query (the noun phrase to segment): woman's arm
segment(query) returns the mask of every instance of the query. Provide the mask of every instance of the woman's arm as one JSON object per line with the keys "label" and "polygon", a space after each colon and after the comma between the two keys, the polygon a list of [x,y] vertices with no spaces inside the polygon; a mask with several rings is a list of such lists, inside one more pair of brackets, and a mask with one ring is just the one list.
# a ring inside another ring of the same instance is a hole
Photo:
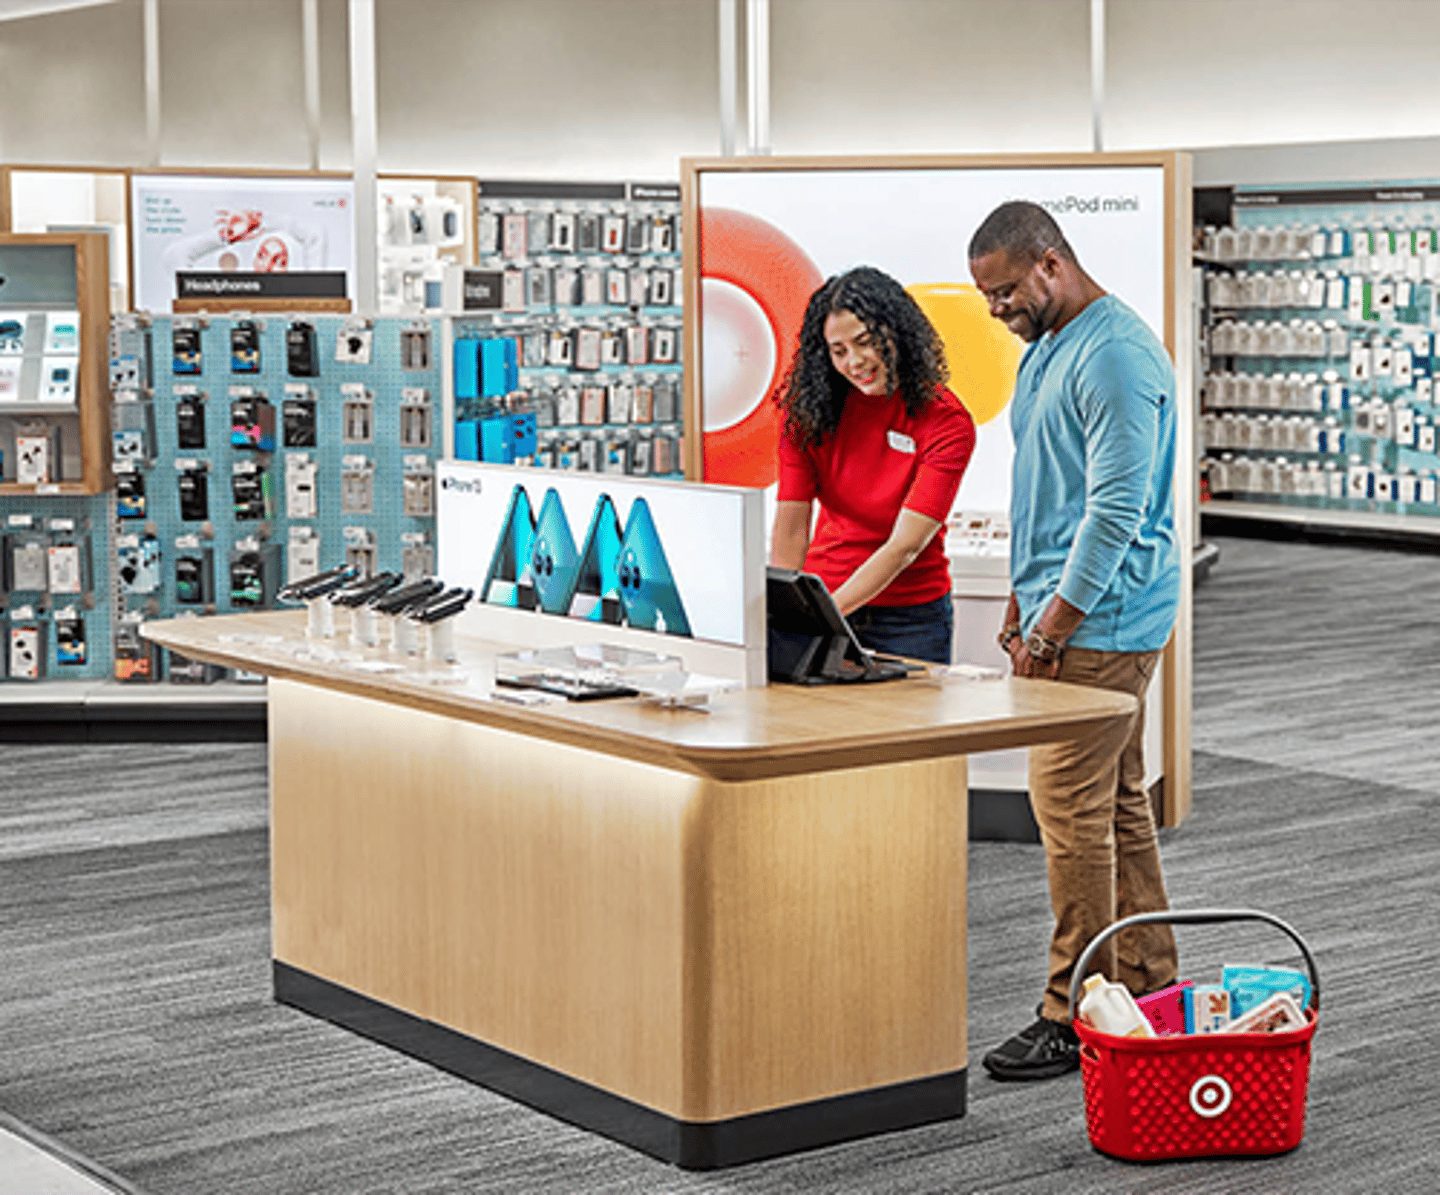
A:
{"label": "woman's arm", "polygon": [[809,545],[812,514],[812,501],[778,501],[772,531],[770,564],[777,567],[798,570],[803,569]]}
{"label": "woman's arm", "polygon": [[940,521],[903,507],[889,537],[833,594],[842,614],[848,615],[882,592],[897,576],[914,561],[942,525]]}

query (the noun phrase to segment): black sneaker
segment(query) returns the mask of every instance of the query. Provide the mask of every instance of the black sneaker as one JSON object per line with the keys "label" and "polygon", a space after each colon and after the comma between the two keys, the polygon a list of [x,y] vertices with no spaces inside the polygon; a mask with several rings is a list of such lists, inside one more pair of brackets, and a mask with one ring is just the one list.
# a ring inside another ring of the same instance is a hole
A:
{"label": "black sneaker", "polygon": [[1006,1081],[1042,1080],[1057,1077],[1079,1068],[1079,1041],[1070,1024],[1045,1019],[1042,1015],[1031,1025],[984,1056],[981,1063],[994,1079]]}

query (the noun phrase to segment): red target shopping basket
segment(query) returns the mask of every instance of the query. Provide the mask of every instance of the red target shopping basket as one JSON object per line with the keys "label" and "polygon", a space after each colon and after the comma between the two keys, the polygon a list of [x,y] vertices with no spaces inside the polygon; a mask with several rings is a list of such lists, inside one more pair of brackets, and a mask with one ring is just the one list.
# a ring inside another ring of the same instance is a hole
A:
{"label": "red target shopping basket", "polygon": [[[1298,1147],[1304,1132],[1312,1041],[1318,1021],[1320,983],[1313,956],[1298,932],[1276,917],[1250,909],[1147,912],[1118,921],[1092,939],[1076,965],[1070,991],[1070,1017],[1081,1042],[1080,1057],[1089,1138],[1096,1149],[1121,1159],[1147,1161],[1213,1156],[1278,1154]],[[1150,923],[1197,924],[1248,920],[1268,922],[1282,930],[1299,946],[1311,976],[1311,998],[1304,1028],[1275,1033],[1189,1035],[1151,1038],[1121,1037],[1099,1031],[1079,1021],[1076,1013],[1081,985],[1091,958],[1105,940],[1131,926]]]}

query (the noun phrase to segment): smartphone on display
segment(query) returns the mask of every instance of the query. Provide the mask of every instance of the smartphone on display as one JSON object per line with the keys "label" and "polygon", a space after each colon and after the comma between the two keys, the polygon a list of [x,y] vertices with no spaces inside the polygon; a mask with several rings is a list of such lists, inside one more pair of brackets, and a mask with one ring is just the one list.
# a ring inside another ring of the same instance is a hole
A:
{"label": "smartphone on display", "polygon": [[575,589],[570,611],[573,615],[593,621],[618,625],[623,620],[619,589],[619,566],[622,531],[613,502],[608,495],[602,494],[597,501],[579,556]]}
{"label": "smartphone on display", "polygon": [[414,619],[427,624],[436,623],[460,613],[469,602],[475,593],[472,589],[456,587],[438,594],[428,600],[410,614]]}
{"label": "smartphone on display", "polygon": [[[300,578],[281,587],[276,594],[277,599],[296,600],[306,600],[311,596],[319,596],[349,583],[356,575],[356,570],[352,565],[344,564]],[[310,589],[321,587],[317,593],[311,594]]]}
{"label": "smartphone on display", "polygon": [[635,627],[690,637],[691,629],[647,503],[644,498],[636,498],[632,504],[621,544],[618,571],[619,592],[627,623]]}
{"label": "smartphone on display", "polygon": [[398,572],[384,572],[368,578],[357,578],[349,582],[342,588],[332,593],[331,600],[334,604],[346,607],[358,607],[364,605],[400,584],[403,578]]}
{"label": "smartphone on display", "polygon": [[528,495],[523,485],[516,484],[513,489],[505,517],[478,598],[479,602],[531,609],[535,608],[535,592],[529,570],[535,540],[536,524]]}
{"label": "smartphone on display", "polygon": [[530,569],[540,609],[547,613],[564,615],[568,614],[574,594],[579,568],[579,557],[561,499],[554,488],[549,488],[545,494],[536,524],[535,535],[530,561]]}
{"label": "smartphone on display", "polygon": [[444,583],[435,578],[427,578],[388,592],[372,600],[369,604],[377,613],[385,615],[398,615],[424,603],[444,590]]}

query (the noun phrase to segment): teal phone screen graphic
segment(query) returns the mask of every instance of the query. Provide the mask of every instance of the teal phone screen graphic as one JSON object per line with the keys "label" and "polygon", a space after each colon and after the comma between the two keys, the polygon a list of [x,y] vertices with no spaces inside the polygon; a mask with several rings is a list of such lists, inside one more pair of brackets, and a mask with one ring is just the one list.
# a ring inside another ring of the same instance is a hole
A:
{"label": "teal phone screen graphic", "polygon": [[547,490],[536,518],[525,486],[516,484],[511,495],[480,594],[481,602],[527,609],[691,637],[690,622],[661,542],[649,504],[641,497],[633,499],[623,531],[613,501],[604,493],[597,500],[578,551],[562,500],[554,487]]}

